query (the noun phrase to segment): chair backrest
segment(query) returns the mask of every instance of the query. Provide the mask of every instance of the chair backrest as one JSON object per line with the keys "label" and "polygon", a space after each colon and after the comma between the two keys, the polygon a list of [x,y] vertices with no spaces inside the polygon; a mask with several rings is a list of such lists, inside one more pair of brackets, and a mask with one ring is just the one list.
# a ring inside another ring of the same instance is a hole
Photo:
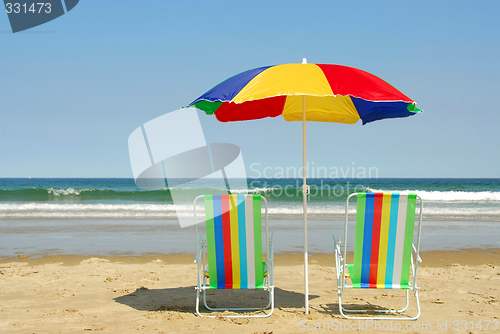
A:
{"label": "chair backrest", "polygon": [[354,288],[363,288],[408,289],[414,229],[416,202],[417,194],[383,193],[359,193],[357,197],[357,203],[354,258],[351,276]]}
{"label": "chair backrest", "polygon": [[209,271],[209,284],[211,289],[263,289],[264,277],[264,267],[262,249],[262,242],[261,195],[254,195],[237,194],[239,195],[204,195],[206,224],[207,248]]}

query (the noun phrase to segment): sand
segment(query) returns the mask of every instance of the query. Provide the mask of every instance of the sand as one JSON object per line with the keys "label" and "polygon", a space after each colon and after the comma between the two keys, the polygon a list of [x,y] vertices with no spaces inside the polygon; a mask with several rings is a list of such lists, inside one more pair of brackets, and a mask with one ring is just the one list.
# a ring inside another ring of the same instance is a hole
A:
{"label": "sand", "polygon": [[[313,254],[310,259],[310,315],[304,315],[303,276],[302,254],[275,254],[276,309],[271,317],[262,319],[201,318],[195,315],[195,291],[197,268],[191,255],[156,255],[133,257],[106,257],[52,256],[34,259],[24,257],[2,260],[0,264],[0,333],[72,333],[97,331],[106,333],[188,333],[192,332],[263,333],[302,333],[311,329],[315,332],[326,330],[347,332],[357,330],[371,332],[443,333],[448,332],[483,333],[500,332],[500,249],[471,249],[462,251],[421,253],[424,262],[420,264],[418,273],[422,314],[417,321],[381,321],[377,322],[346,320],[339,314],[337,301],[334,256],[330,254]],[[404,306],[403,293],[399,291],[351,291],[344,296],[348,304],[364,305],[368,300],[372,305]],[[410,303],[409,314],[415,314],[416,307]],[[222,301],[227,302],[227,295],[222,295]]]}

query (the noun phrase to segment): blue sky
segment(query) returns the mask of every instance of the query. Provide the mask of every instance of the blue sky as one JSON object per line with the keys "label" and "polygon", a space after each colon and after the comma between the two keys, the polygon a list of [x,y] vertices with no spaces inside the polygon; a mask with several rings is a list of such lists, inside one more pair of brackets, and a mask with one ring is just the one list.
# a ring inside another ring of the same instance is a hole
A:
{"label": "blue sky", "polygon": [[[407,119],[385,120],[364,126],[308,122],[308,160],[317,167],[377,167],[380,177],[499,177],[500,114],[497,99],[500,92],[500,1],[494,1],[177,1],[116,1],[82,0],[72,11],[52,21],[24,32],[12,34],[6,13],[0,16],[0,177],[132,177],[127,144],[129,134],[145,122],[186,105],[222,80],[248,69],[281,63],[300,62],[304,56],[312,63],[333,63],[357,67],[381,77],[415,100],[425,113]],[[257,175],[248,168],[253,164],[274,168],[299,167],[302,163],[302,125],[298,122],[287,123],[281,118],[235,123],[218,123],[215,118],[199,114],[208,142],[232,142],[240,146],[250,177]]]}

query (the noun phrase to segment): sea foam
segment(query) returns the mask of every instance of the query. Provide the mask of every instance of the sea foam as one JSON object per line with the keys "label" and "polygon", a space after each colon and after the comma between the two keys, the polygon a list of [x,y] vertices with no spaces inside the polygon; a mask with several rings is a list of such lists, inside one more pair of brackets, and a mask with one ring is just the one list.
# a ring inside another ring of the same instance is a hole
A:
{"label": "sea foam", "polygon": [[[1,203],[0,208],[0,219],[174,219],[178,217],[193,217],[193,206],[188,204],[183,205],[163,204],[59,204],[37,203]],[[500,219],[500,207],[495,205],[490,207],[480,206],[458,207],[451,205],[442,205],[437,203],[424,206],[424,218],[441,218],[446,219],[450,218],[467,219],[473,218],[490,219]],[[308,207],[308,215],[312,218],[343,218],[346,211],[343,204],[318,204],[310,203]],[[297,204],[271,203],[269,207],[269,218],[274,219],[288,218],[293,219],[302,219],[303,207]],[[203,205],[197,205],[197,214],[201,220],[204,216]],[[356,205],[352,201],[348,211],[351,216],[355,214]]]}
{"label": "sea foam", "polygon": [[367,188],[367,192],[388,192],[411,193],[416,193],[425,201],[461,201],[474,202],[481,201],[496,202],[500,202],[500,192],[482,191],[478,192],[462,191],[437,191],[415,190],[383,190],[379,189]]}

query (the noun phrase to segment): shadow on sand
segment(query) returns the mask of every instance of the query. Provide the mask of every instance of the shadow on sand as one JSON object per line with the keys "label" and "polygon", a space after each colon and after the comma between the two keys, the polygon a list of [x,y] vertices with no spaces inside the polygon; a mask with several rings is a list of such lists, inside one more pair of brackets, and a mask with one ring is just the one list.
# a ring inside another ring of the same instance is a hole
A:
{"label": "shadow on sand", "polygon": [[[186,287],[160,289],[149,289],[142,287],[131,293],[115,298],[116,302],[123,304],[141,311],[173,311],[191,313],[195,313],[196,291],[194,286]],[[252,306],[257,307],[267,305],[268,297],[268,292],[261,290],[207,290],[207,302],[209,306],[226,307],[241,307]],[[275,288],[275,308],[293,308],[300,309],[304,307],[304,294],[285,290],[279,288]],[[314,295],[309,295],[310,299],[318,298],[320,296]],[[200,305],[200,309],[204,310],[203,303],[201,300]]]}

